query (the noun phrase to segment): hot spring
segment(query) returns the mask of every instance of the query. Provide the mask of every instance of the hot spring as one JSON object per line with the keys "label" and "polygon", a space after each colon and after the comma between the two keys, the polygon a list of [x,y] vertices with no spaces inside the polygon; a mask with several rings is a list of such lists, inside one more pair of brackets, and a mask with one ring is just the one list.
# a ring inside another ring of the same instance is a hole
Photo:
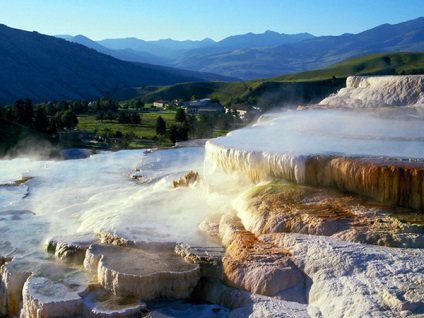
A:
{"label": "hot spring", "polygon": [[[424,205],[424,121],[418,108],[392,109],[386,100],[384,109],[365,109],[357,111],[320,107],[265,115],[254,125],[208,141],[205,146],[142,151],[138,150],[101,153],[81,159],[59,161],[22,158],[0,160],[0,258],[1,270],[0,307],[2,315],[41,316],[100,316],[126,317],[148,314],[171,317],[246,317],[251,314],[280,316],[289,313],[297,317],[370,316],[404,316],[424,313],[424,278],[422,216]],[[346,104],[355,91],[364,87],[354,82],[338,95]],[[375,85],[383,91],[386,79],[365,85],[366,90]],[[408,221],[396,217],[400,214],[408,216]],[[184,302],[191,296],[196,302]],[[361,96],[372,96],[361,90]],[[189,180],[183,176],[197,177]]]}

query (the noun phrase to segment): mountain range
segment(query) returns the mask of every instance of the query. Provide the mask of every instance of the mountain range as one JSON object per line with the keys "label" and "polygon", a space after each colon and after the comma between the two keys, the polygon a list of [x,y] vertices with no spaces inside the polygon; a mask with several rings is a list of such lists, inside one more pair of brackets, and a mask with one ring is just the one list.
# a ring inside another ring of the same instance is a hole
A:
{"label": "mountain range", "polygon": [[84,46],[51,36],[11,28],[4,25],[0,25],[0,92],[0,104],[9,104],[18,99],[28,97],[38,103],[46,100],[93,99],[104,95],[108,92],[121,88],[148,85],[169,85],[183,82],[204,81],[233,81],[238,79],[217,75],[184,70],[168,67],[143,63],[135,63],[123,61]]}
{"label": "mountain range", "polygon": [[236,81],[260,78],[266,78],[298,72],[323,68],[353,57],[382,52],[424,52],[424,18],[417,19],[393,25],[385,24],[360,33],[317,37],[307,33],[291,35],[268,31],[262,34],[249,34],[231,36],[218,42],[208,39],[200,41],[177,41],[170,39],[155,41],[146,41],[134,38],[120,39],[109,39],[95,42],[82,35],[73,37],[65,35],[55,37],[11,28],[0,24],[0,105],[9,104],[20,98],[28,97],[38,103],[46,100],[93,99],[124,88],[152,85],[160,86],[186,82],[217,81]]}
{"label": "mountain range", "polygon": [[201,41],[177,41],[169,39],[156,41],[146,41],[134,38],[118,39],[108,39],[96,42],[80,36],[73,37],[65,36],[68,40],[85,45],[104,53],[123,60],[165,65],[195,71],[208,72],[247,80],[258,78],[267,78],[285,74],[305,71],[323,68],[350,58],[368,54],[388,52],[419,52],[424,51],[424,18],[419,18],[394,25],[384,24],[357,34],[345,34],[338,36],[324,36],[318,37],[305,33],[291,35],[268,31],[262,34],[249,34],[231,36],[218,42],[208,39]]}

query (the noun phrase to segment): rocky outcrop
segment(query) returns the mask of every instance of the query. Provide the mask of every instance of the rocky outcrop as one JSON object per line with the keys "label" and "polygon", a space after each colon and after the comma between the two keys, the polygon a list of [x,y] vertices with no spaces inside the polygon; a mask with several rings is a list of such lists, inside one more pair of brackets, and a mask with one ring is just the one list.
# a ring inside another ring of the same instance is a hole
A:
{"label": "rocky outcrop", "polygon": [[303,294],[307,278],[297,267],[291,260],[291,255],[288,251],[269,243],[266,243],[256,238],[253,233],[245,230],[243,225],[237,217],[231,214],[227,214],[222,217],[220,224],[219,229],[223,242],[226,246],[226,253],[223,259],[224,281],[228,286],[248,291],[252,293],[270,296],[278,296],[283,299],[288,299],[300,302],[304,302],[304,298]]}

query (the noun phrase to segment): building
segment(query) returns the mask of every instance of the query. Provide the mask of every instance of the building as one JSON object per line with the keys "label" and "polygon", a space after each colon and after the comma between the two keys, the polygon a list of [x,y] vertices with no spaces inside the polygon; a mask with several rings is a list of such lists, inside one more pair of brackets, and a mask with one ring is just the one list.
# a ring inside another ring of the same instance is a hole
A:
{"label": "building", "polygon": [[259,109],[254,107],[250,105],[242,104],[235,104],[229,109],[227,109],[227,112],[231,112],[232,114],[235,110],[236,111],[239,118],[242,119],[246,119],[249,117],[255,117],[260,115],[260,113]]}
{"label": "building", "polygon": [[184,105],[184,103],[183,99],[175,99],[171,102],[174,106],[179,107],[180,107]]}
{"label": "building", "polygon": [[211,99],[210,98],[206,98],[204,99],[197,100],[191,101],[189,102],[189,106],[205,106],[211,103]]}
{"label": "building", "polygon": [[158,101],[154,101],[152,106],[155,107],[162,108],[166,108],[168,106],[169,102],[170,101],[164,100],[156,100]]}
{"label": "building", "polygon": [[225,113],[225,109],[221,104],[217,103],[211,103],[211,100],[208,98],[205,99],[197,100],[189,102],[187,106],[185,106],[185,110],[187,114],[192,114],[196,115],[202,112],[212,112]]}

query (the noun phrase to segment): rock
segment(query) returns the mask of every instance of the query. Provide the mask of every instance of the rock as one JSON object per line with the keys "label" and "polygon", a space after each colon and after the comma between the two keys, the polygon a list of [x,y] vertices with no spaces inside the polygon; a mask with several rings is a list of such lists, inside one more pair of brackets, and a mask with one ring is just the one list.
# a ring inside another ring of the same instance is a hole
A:
{"label": "rock", "polygon": [[32,273],[35,270],[39,267],[38,263],[31,262],[20,260],[14,260],[10,262],[5,264],[1,268],[1,286],[4,291],[6,297],[3,298],[2,314],[9,316],[14,316],[18,315],[21,307],[23,286],[28,278]]}
{"label": "rock", "polygon": [[23,300],[22,317],[65,317],[82,314],[83,305],[81,296],[88,292],[88,284],[85,276],[83,272],[75,272],[70,275],[60,276],[60,280],[56,281],[54,277],[52,278],[32,276],[28,278],[23,289]]}
{"label": "rock", "polygon": [[222,216],[219,225],[219,235],[224,246],[230,245],[232,241],[236,238],[239,233],[247,233],[243,224],[239,218],[233,213],[227,213]]}
{"label": "rock", "polygon": [[311,280],[308,296],[308,306],[318,308],[324,317],[363,317],[367,316],[380,317],[407,317],[415,315],[419,316],[424,314],[424,251],[420,249],[401,249],[382,247],[352,243],[321,236],[309,236],[297,234],[275,234],[260,236],[264,240],[290,250],[293,255],[293,261]]}
{"label": "rock", "polygon": [[223,214],[216,214],[214,215],[208,216],[198,225],[199,229],[204,232],[211,236],[218,237],[219,235],[219,225],[222,215]]}
{"label": "rock", "polygon": [[172,185],[173,183],[173,188],[184,187],[186,187],[196,182],[200,179],[199,174],[198,172],[189,171],[188,173],[187,173],[182,177],[178,180],[173,180]]}
{"label": "rock", "polygon": [[[291,259],[291,254],[286,250],[272,244],[260,241],[250,232],[245,230],[239,219],[236,216],[227,214],[222,217],[220,224],[220,232],[223,242],[227,247],[225,256],[223,259],[224,281],[228,286],[248,291],[252,293],[270,296],[274,296],[278,294],[283,298],[284,294],[283,291],[295,288],[304,290],[306,279],[305,275],[298,269]],[[295,299],[300,302],[304,302],[304,296]]]}
{"label": "rock", "polygon": [[90,245],[96,243],[97,239],[94,235],[90,234],[77,234],[65,237],[57,236],[50,238],[45,241],[45,251],[53,254],[58,258],[65,261],[76,264],[83,264],[84,259],[86,251]]}
{"label": "rock", "polygon": [[188,297],[196,285],[200,277],[200,272],[199,265],[187,263],[184,259],[174,253],[174,245],[171,249],[169,244],[157,244],[129,247],[94,244],[87,251],[87,255],[84,264],[86,269],[97,275],[98,280],[101,286],[107,290],[118,296],[133,297],[145,300],[163,297],[181,299]]}
{"label": "rock", "polygon": [[240,235],[231,243],[223,260],[224,274],[224,282],[231,287],[247,290],[253,293],[269,296],[274,296],[281,292],[295,287],[304,288],[306,280],[304,275],[291,260],[290,254],[272,245],[261,242],[252,235]]}
{"label": "rock", "polygon": [[120,246],[131,246],[135,244],[135,242],[131,241],[125,239],[120,237],[117,235],[106,230],[101,230],[95,234],[100,239],[101,243],[106,244],[110,244]]}
{"label": "rock", "polygon": [[225,249],[223,246],[207,247],[192,247],[186,244],[182,243],[178,243],[175,247],[175,253],[181,256],[188,262],[195,264],[199,264],[200,266],[201,277],[207,277],[211,279],[223,280],[223,274],[222,259],[225,254]]}

